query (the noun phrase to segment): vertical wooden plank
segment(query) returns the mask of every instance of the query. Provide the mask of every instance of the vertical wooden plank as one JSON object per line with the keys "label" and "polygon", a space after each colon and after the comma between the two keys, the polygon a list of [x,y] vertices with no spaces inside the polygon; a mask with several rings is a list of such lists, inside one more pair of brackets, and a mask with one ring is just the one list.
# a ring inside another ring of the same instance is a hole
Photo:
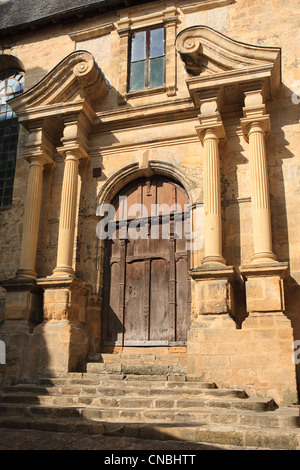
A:
{"label": "vertical wooden plank", "polygon": [[150,339],[150,304],[151,272],[151,260],[149,259],[144,262],[144,294],[143,304],[144,306],[143,311],[144,321],[145,335],[146,341]]}
{"label": "vertical wooden plank", "polygon": [[146,341],[148,338],[148,333],[147,322],[144,315],[144,271],[145,265],[144,261],[135,261],[137,262],[127,263],[126,270],[125,306],[124,335],[124,346],[127,342],[134,341]]}
{"label": "vertical wooden plank", "polygon": [[123,322],[119,314],[119,303],[118,294],[119,286],[120,270],[120,266],[118,262],[113,262],[111,266],[111,272],[110,295],[110,299],[107,320],[107,338],[106,345],[112,346],[113,345],[121,345],[122,343]]}
{"label": "vertical wooden plank", "polygon": [[104,249],[104,262],[103,285],[103,301],[102,318],[101,331],[101,335],[102,345],[106,345],[108,340],[107,335],[108,313],[109,312],[110,296],[111,272],[110,262],[111,254],[111,241],[106,239]]}
{"label": "vertical wooden plank", "polygon": [[118,313],[118,318],[123,328],[119,328],[117,338],[118,344],[123,343],[124,323],[125,296],[125,291],[126,269],[126,240],[119,240],[120,248],[119,280]]}
{"label": "vertical wooden plank", "polygon": [[186,256],[178,259],[176,263],[176,270],[177,282],[176,286],[177,296],[176,326],[176,341],[186,341],[187,337],[187,316],[189,315],[188,306],[189,288],[188,277],[187,260]]}
{"label": "vertical wooden plank", "polygon": [[[156,204],[156,179],[157,178],[153,177],[152,178],[148,178],[144,181],[142,189],[142,202],[143,206],[146,208],[146,212],[150,218],[151,214],[151,206]],[[143,214],[144,217],[147,214]]]}
{"label": "vertical wooden plank", "polygon": [[170,323],[169,322],[169,301],[168,296],[169,272],[168,261],[161,259],[153,259],[151,262],[151,281],[150,304],[150,340],[154,341],[165,340],[169,340]]}
{"label": "vertical wooden plank", "polygon": [[185,207],[185,205],[188,205],[188,201],[187,197],[184,192],[182,188],[179,188],[177,185],[176,190],[176,203],[180,206],[182,211],[184,211]]}
{"label": "vertical wooden plank", "polygon": [[176,277],[175,254],[175,250],[174,227],[174,221],[172,221],[171,226],[170,235],[171,237],[169,241],[169,284],[168,288],[169,294],[169,340],[174,342],[176,338],[175,333],[176,311]]}

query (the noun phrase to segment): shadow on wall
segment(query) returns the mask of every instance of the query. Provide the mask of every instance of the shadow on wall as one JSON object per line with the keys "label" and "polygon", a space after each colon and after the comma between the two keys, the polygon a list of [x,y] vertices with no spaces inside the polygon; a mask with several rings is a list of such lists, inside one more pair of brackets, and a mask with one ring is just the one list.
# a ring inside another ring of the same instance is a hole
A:
{"label": "shadow on wall", "polygon": [[[291,322],[295,342],[300,340],[300,321],[299,317],[300,299],[300,258],[296,259],[295,254],[297,245],[299,241],[299,219],[300,215],[299,194],[300,177],[299,166],[299,160],[296,160],[297,154],[292,153],[291,149],[298,149],[297,134],[288,133],[288,126],[299,125],[300,113],[300,106],[294,99],[295,92],[282,84],[281,93],[280,112],[277,104],[273,103],[270,111],[272,132],[267,142],[268,161],[271,203],[273,246],[278,261],[289,261],[289,275],[285,281],[285,314]],[[296,375],[298,387],[298,394],[300,397],[300,365],[296,364]],[[293,345],[291,345],[291,359],[292,361]],[[272,123],[272,115],[276,117]]]}

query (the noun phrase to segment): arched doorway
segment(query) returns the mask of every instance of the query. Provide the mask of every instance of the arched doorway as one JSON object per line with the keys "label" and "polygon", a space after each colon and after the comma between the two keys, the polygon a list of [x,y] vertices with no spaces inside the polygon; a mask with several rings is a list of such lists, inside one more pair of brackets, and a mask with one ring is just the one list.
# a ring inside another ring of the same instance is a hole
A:
{"label": "arched doorway", "polygon": [[188,271],[189,263],[189,254],[186,244],[186,232],[189,226],[188,198],[183,188],[178,184],[162,176],[154,176],[150,178],[142,178],[126,186],[113,201],[116,213],[113,239],[109,238],[105,241],[102,324],[102,349],[113,346],[168,346],[185,344],[189,327],[191,306],[190,279]]}

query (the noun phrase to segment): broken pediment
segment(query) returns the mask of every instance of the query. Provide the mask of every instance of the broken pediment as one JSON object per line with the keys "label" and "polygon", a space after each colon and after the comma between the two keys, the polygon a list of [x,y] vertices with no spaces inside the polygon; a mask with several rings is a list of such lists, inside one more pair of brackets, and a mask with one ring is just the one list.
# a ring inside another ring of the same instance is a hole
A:
{"label": "broken pediment", "polygon": [[199,92],[206,92],[210,89],[217,88],[221,90],[223,105],[228,105],[240,102],[243,98],[243,90],[250,87],[256,83],[262,83],[266,94],[266,99],[272,99],[281,83],[281,49],[276,47],[264,47],[245,44],[234,40],[206,26],[192,26],[181,31],[176,37],[176,48],[185,66],[188,77],[186,81],[191,95],[197,104]]}
{"label": "broken pediment", "polygon": [[26,126],[32,120],[42,119],[60,116],[68,114],[76,113],[80,107],[80,103],[87,102],[91,109],[98,105],[109,90],[110,86],[107,80],[91,54],[86,51],[77,51],[70,54],[64,59],[39,82],[34,86],[16,98],[10,100],[9,104],[19,117],[20,122]]}

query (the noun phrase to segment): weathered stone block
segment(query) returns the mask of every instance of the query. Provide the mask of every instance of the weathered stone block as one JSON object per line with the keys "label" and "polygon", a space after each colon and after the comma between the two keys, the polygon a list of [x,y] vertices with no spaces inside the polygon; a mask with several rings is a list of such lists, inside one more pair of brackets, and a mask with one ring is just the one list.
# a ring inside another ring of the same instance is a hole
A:
{"label": "weathered stone block", "polygon": [[[256,314],[253,319],[250,315],[244,322],[241,329],[228,329],[228,323],[225,315],[219,316],[219,322],[212,322],[219,327],[215,329],[203,327],[204,318],[198,323],[193,324],[191,330],[191,340],[188,344],[188,374],[192,376],[201,376],[206,380],[214,381],[220,387],[232,387],[243,388],[250,395],[272,396],[279,403],[287,402],[294,403],[297,392],[295,367],[292,361],[292,329],[289,320],[282,314],[273,313],[271,324],[260,320],[263,314]],[[282,331],[291,333],[283,337],[279,341],[278,334]],[[251,326],[247,328],[248,321]],[[207,317],[208,322],[211,317]]]}

